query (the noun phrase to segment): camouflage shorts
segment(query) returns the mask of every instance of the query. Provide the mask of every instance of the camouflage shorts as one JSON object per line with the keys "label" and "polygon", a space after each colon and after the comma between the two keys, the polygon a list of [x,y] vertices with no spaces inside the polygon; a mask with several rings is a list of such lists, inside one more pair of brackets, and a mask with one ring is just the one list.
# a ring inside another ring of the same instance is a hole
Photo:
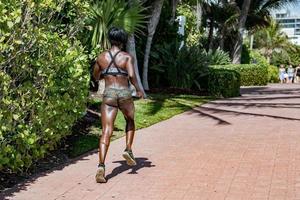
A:
{"label": "camouflage shorts", "polygon": [[109,98],[117,100],[124,99],[130,99],[132,98],[131,91],[128,89],[124,89],[110,88],[106,88],[104,91],[103,97],[105,98]]}

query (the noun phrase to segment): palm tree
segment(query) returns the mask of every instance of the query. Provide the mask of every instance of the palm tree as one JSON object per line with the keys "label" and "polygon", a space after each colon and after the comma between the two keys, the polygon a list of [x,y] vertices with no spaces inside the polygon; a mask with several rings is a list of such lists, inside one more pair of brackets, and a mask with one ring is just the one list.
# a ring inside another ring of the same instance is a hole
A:
{"label": "palm tree", "polygon": [[103,49],[107,49],[110,47],[107,34],[109,29],[114,26],[120,27],[124,29],[129,33],[141,32],[147,18],[143,13],[145,9],[142,4],[136,1],[131,5],[127,1],[123,0],[105,0],[101,1],[97,1],[91,8],[91,13],[89,18],[88,23],[92,28],[90,40],[93,49],[99,44]]}
{"label": "palm tree", "polygon": [[162,8],[164,1],[165,0],[155,0],[152,4],[152,11],[148,25],[148,32],[146,45],[144,57],[143,72],[143,85],[145,90],[149,90],[148,77],[148,69],[149,59],[151,48],[153,37],[155,33],[160,17]]}
{"label": "palm tree", "polygon": [[269,27],[265,28],[258,32],[254,35],[255,41],[255,48],[259,49],[259,50],[266,58],[269,63],[272,56],[273,52],[285,52],[286,54],[287,50],[292,49],[292,45],[289,41],[287,35],[283,32],[281,30],[280,26],[276,21],[272,20]]}

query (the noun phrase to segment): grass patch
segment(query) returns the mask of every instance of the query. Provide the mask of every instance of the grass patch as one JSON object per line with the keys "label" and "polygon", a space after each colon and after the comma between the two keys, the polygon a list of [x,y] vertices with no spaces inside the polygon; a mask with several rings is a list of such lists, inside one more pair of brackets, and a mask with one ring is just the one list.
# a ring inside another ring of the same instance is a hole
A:
{"label": "grass patch", "polygon": [[[158,94],[151,94],[148,99],[142,100],[135,100],[135,117],[136,129],[141,129],[170,118],[185,111],[189,110],[196,106],[200,105],[209,101],[213,99],[210,97],[206,97],[191,95],[180,95]],[[75,157],[98,147],[98,140],[101,133],[101,123],[99,123],[100,119],[97,119],[88,129],[88,134],[75,133],[76,137],[70,141],[67,153],[69,157]],[[125,135],[125,126],[126,122],[121,112],[119,110],[115,123],[115,128],[114,133],[111,140],[117,139]],[[96,112],[100,112],[100,108],[101,102],[99,99],[90,99],[89,104]]]}

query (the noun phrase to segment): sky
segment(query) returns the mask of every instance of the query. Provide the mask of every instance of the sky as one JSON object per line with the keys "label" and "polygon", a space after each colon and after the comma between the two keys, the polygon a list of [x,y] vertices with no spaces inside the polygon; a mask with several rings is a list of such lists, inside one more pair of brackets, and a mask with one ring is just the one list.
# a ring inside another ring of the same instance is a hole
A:
{"label": "sky", "polygon": [[300,16],[300,0],[297,2],[299,3],[294,4],[290,6],[288,6],[284,9],[282,10],[286,10],[287,7],[291,12],[291,16],[292,15]]}

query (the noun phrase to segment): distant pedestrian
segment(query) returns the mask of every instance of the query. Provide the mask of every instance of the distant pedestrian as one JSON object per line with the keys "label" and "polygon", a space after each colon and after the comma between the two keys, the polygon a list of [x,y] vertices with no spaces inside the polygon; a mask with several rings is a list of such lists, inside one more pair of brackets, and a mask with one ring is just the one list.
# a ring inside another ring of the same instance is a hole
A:
{"label": "distant pedestrian", "polygon": [[282,84],[283,83],[287,83],[288,81],[288,73],[287,75],[286,70],[283,64],[281,64],[279,70],[279,78]]}
{"label": "distant pedestrian", "polygon": [[297,68],[296,66],[295,73],[295,82],[298,83],[300,82],[300,63]]}
{"label": "distant pedestrian", "polygon": [[287,68],[288,79],[288,83],[293,83],[295,72],[295,70],[292,65],[289,65],[288,70]]}

